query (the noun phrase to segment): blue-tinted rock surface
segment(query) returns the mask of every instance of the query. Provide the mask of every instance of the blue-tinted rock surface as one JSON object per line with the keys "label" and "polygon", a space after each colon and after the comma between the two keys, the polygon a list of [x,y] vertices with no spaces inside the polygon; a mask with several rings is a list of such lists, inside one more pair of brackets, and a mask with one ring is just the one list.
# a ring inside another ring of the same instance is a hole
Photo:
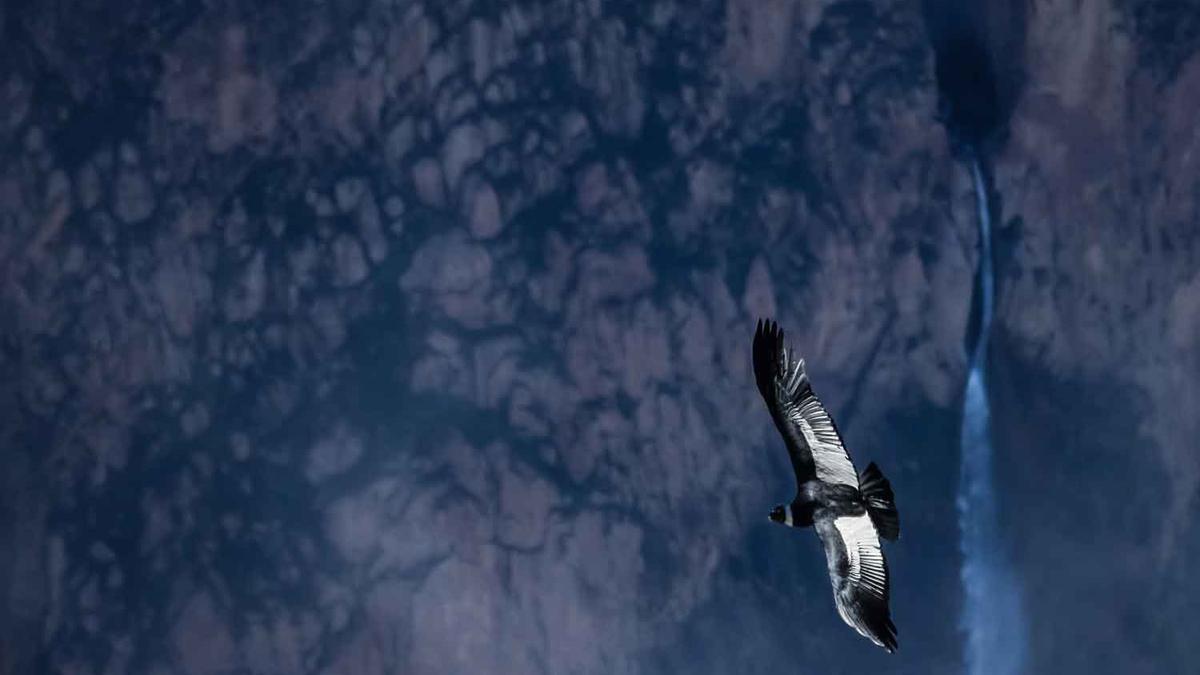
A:
{"label": "blue-tinted rock surface", "polygon": [[[997,322],[992,361],[1002,487],[1020,505],[1003,514],[1030,603],[1031,672],[1173,672],[1189,670],[1200,657],[1200,645],[1188,625],[1200,607],[1200,582],[1189,569],[1200,549],[1200,449],[1196,444],[1200,398],[1200,194],[1196,180],[1200,143],[1193,110],[1200,87],[1200,33],[1195,6],[1188,3],[1132,2],[1073,7],[1057,4],[1037,9],[1028,32],[1026,92],[1014,111],[1009,144],[996,159],[996,187],[1002,201]],[[1072,31],[1072,49],[1063,50],[1062,30]]]}
{"label": "blue-tinted rock surface", "polygon": [[[900,2],[172,2],[18,4],[0,10],[0,668],[6,673],[954,672],[961,670],[954,496],[963,354],[976,245],[969,175],[955,163],[935,116],[934,61],[919,8]],[[1067,93],[1030,95],[1014,115],[1014,142],[995,167],[1005,217],[1022,216],[1001,263],[996,360],[1033,379],[996,376],[1014,547],[1053,640],[1033,643],[1039,664],[1089,665],[1071,625],[1118,630],[1131,621],[1139,640],[1110,654],[1148,672],[1196,648],[1175,637],[1171,623],[1196,609],[1195,583],[1168,594],[1199,539],[1185,517],[1196,507],[1195,384],[1185,376],[1197,362],[1195,237],[1186,100],[1196,62],[1171,51],[1169,72],[1130,44],[1091,42],[1125,70],[1054,58],[1050,41],[1073,10],[1033,14],[1028,62]],[[874,459],[889,473],[900,499],[906,538],[890,548],[901,655],[890,657],[866,645],[837,619],[817,540],[768,524],[769,506],[790,496],[790,474],[776,435],[754,391],[747,352],[755,317],[776,314],[808,358],[823,396],[861,464]],[[1127,411],[1116,401],[1068,410],[1061,402],[1129,386],[1137,452],[1120,467],[1137,480],[1141,505],[1169,504],[1166,524],[1097,500],[1122,488],[1103,466],[1081,474],[1090,444],[1037,431]],[[1088,541],[1099,560],[1069,585],[1072,593],[1119,592],[1088,613],[1078,601],[1057,609],[1046,571]],[[1142,574],[1163,584],[1160,616],[1103,551],[1115,539]],[[1124,183],[1082,191],[1102,166],[1129,166]],[[1176,135],[1145,142],[1139,136],[1094,159],[1098,142],[1150,132]],[[1161,150],[1161,169],[1132,166],[1142,142]],[[1114,124],[1072,122],[1145,101]],[[1036,381],[1044,401],[1030,414],[1021,382]],[[1147,248],[1170,265],[1138,265]]]}

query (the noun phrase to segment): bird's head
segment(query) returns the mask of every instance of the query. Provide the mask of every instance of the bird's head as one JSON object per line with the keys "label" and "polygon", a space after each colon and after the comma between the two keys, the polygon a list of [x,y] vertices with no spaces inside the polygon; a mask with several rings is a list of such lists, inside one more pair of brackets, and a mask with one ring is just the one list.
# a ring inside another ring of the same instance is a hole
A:
{"label": "bird's head", "polygon": [[787,513],[785,507],[782,505],[776,505],[769,514],[769,519],[774,522],[783,524],[786,523],[787,517]]}

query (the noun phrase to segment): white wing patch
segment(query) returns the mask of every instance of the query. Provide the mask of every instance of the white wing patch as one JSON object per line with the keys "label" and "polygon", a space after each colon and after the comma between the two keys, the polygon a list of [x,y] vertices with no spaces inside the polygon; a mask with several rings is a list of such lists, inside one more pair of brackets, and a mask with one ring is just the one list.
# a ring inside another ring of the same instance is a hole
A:
{"label": "white wing patch", "polygon": [[804,395],[790,407],[788,414],[790,419],[800,430],[810,448],[818,479],[827,483],[838,483],[858,488],[859,484],[856,470],[846,451],[829,415],[810,387],[804,359],[798,359],[786,381],[790,392],[803,391]]}
{"label": "white wing patch", "polygon": [[825,549],[835,604],[841,618],[860,634],[890,652],[896,649],[896,631],[888,610],[889,584],[887,567],[877,534],[868,514],[816,520],[816,528]]}
{"label": "white wing patch", "polygon": [[[843,542],[848,562],[846,574],[846,578],[849,583],[881,599],[887,599],[887,572],[878,536],[868,514],[864,513],[857,516],[845,516],[834,519],[834,524]],[[843,618],[852,623],[856,623],[846,618],[843,611]]]}

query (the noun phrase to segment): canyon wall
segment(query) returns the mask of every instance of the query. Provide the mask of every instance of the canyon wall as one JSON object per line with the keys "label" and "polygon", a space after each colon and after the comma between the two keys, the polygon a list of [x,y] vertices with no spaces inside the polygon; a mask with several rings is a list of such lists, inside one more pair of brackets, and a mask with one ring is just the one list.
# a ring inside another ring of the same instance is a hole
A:
{"label": "canyon wall", "polygon": [[[970,174],[959,160],[964,140],[984,147],[996,210],[997,302],[990,366],[1002,532],[1030,605],[1030,672],[1173,672],[1197,657],[1186,627],[1200,596],[1184,565],[1197,550],[1197,384],[1200,338],[1194,113],[1200,74],[1196,19],[1153,2],[990,4],[948,29],[915,1],[669,1],[238,3],[160,2],[11,3],[0,7],[0,387],[0,672],[151,673],[768,672],[962,672],[955,491],[977,232]],[[776,315],[802,352],[859,465],[878,461],[897,491],[905,535],[888,549],[901,651],[892,657],[868,645],[837,618],[817,540],[767,523],[769,507],[792,496],[787,458],[751,383],[748,346],[757,316]],[[987,67],[998,113],[977,107],[964,76],[940,58],[964,48]]]}
{"label": "canyon wall", "polygon": [[1200,15],[1186,3],[1139,2],[1038,2],[1030,10],[1024,53],[1027,82],[1012,117],[1007,145],[994,158],[995,188],[1001,202],[998,241],[997,321],[991,368],[1001,479],[1010,501],[1004,517],[1030,608],[1032,672],[1175,673],[1200,657],[1188,620],[1200,607],[1200,583],[1188,569],[1200,550],[1200,447],[1197,443],[1200,397],[1200,214],[1195,103],[1200,95]]}
{"label": "canyon wall", "polygon": [[[5,672],[288,673],[656,672],[903,667],[950,674],[960,662],[954,493],[962,351],[975,249],[970,180],[951,158],[936,116],[935,73],[920,8],[900,2],[396,2],[240,4],[184,1],[21,5],[6,10],[0,171],[5,464],[2,653]],[[793,493],[786,455],[751,382],[748,350],[756,317],[776,315],[811,362],[813,377],[861,464],[877,460],[900,493],[906,539],[892,549],[895,612],[906,661],[890,661],[839,621],[817,539],[768,524],[767,511]]]}

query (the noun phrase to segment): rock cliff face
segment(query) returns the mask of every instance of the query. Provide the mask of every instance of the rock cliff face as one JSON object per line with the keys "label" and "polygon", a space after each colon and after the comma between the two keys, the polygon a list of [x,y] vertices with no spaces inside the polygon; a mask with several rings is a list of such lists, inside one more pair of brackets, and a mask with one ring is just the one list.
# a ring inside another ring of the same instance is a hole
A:
{"label": "rock cliff face", "polygon": [[1011,120],[1009,142],[993,163],[1003,219],[996,339],[992,357],[1003,482],[1013,504],[1004,512],[1030,605],[1032,672],[1173,672],[1200,658],[1200,649],[1184,624],[1200,607],[1200,583],[1187,569],[1200,550],[1197,520],[1200,455],[1196,410],[1200,404],[1200,208],[1196,165],[1200,142],[1192,103],[1200,92],[1200,18],[1187,3],[1130,2],[1072,3],[1038,3],[1030,13],[1025,54],[1028,82]]}
{"label": "rock cliff face", "polygon": [[955,420],[973,248],[969,194],[936,123],[933,65],[920,13],[902,3],[524,3],[497,10],[487,3],[383,3],[263,7],[144,3],[119,14],[95,4],[69,14],[34,3],[10,16],[3,175],[6,444],[15,456],[3,521],[14,538],[3,654],[10,673],[35,664],[75,672],[663,672],[769,668],[798,661],[829,670],[882,662],[837,620],[816,541],[769,526],[766,511],[791,496],[786,461],[750,381],[747,346],[756,316],[778,315],[813,362],[814,375],[860,456],[890,468],[911,535],[894,553],[897,615],[916,660],[941,673],[957,664],[954,518]]}
{"label": "rock cliff face", "polygon": [[[0,486],[0,668],[3,672],[326,673],[859,671],[960,672],[956,519],[957,439],[976,241],[971,184],[938,123],[937,25],[913,2],[481,2],[225,3],[11,4],[0,12],[7,47],[0,55],[0,435],[6,455]],[[1006,527],[1037,617],[1033,670],[1121,663],[1131,672],[1165,670],[1196,649],[1175,626],[1197,608],[1184,563],[1196,549],[1196,435],[1198,304],[1190,96],[1200,83],[1189,23],[1145,4],[1036,6],[1021,18],[1025,84],[991,164],[1004,219],[993,359]],[[883,465],[899,495],[906,537],[890,550],[902,658],[871,650],[836,618],[816,539],[769,525],[766,512],[791,496],[786,458],[753,388],[747,349],[755,317],[775,314],[810,360],[815,381],[859,461]],[[1078,30],[1086,51],[1063,53],[1057,36]],[[1131,640],[1083,651],[1100,629]]]}

